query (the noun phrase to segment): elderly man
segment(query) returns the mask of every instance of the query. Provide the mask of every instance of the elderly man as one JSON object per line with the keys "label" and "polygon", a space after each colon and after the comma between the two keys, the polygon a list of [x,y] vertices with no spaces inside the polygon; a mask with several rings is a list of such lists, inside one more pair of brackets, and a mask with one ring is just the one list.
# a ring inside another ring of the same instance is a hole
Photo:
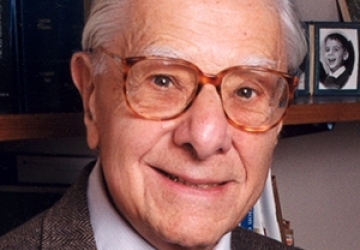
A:
{"label": "elderly man", "polygon": [[297,82],[292,74],[303,59],[306,48],[300,25],[289,0],[95,0],[83,37],[84,52],[74,53],[71,64],[73,79],[82,96],[88,145],[99,153],[96,165],[87,167],[78,181],[55,206],[6,236],[0,242],[1,249],[213,249],[287,249],[280,243],[237,227],[239,222],[258,199],[263,189],[284,115]]}

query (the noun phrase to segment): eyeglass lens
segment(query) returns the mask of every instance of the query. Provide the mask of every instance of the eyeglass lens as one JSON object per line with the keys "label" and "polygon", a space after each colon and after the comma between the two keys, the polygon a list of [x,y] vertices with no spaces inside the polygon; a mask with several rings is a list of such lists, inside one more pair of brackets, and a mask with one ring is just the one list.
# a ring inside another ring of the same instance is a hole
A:
{"label": "eyeglass lens", "polygon": [[[197,69],[188,65],[160,59],[150,60],[145,59],[134,64],[128,74],[125,88],[127,101],[134,112],[143,117],[149,119],[171,119],[182,113],[194,99],[199,85],[199,73]],[[253,128],[268,127],[273,125],[281,119],[287,107],[289,96],[289,92],[287,80],[279,74],[271,71],[243,69],[240,68],[224,72],[219,93],[221,96],[224,110],[227,116],[234,124],[245,127]]]}

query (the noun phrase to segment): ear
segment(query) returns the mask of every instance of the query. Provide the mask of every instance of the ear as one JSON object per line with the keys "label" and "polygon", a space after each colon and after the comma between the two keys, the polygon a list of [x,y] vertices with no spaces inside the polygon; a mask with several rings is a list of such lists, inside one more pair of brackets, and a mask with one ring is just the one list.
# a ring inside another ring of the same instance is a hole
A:
{"label": "ear", "polygon": [[99,142],[99,133],[97,125],[96,113],[96,109],[95,104],[96,104],[95,91],[96,89],[93,81],[92,70],[91,62],[88,54],[83,52],[78,52],[73,55],[71,61],[71,72],[73,81],[80,94],[82,98],[84,113],[84,121],[86,128],[87,136],[87,140],[88,144],[91,149],[97,149]]}
{"label": "ear", "polygon": [[346,61],[348,59],[349,55],[350,54],[346,51],[343,56],[343,60]]}

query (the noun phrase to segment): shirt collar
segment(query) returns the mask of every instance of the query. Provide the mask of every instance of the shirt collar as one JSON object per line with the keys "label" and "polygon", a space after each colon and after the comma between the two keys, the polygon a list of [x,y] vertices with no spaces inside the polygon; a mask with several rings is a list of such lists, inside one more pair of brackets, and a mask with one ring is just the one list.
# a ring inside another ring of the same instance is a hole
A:
{"label": "shirt collar", "polygon": [[[94,236],[96,243],[97,249],[115,250],[120,249],[132,249],[153,250],[154,248],[150,245],[129,226],[123,218],[118,213],[109,200],[103,182],[100,160],[98,160],[90,175],[87,193],[91,224],[94,232]],[[231,245],[231,234],[230,232],[221,238],[214,250],[229,250]]]}
{"label": "shirt collar", "polygon": [[342,66],[334,72],[330,72],[329,75],[330,76],[337,78],[338,77],[346,70],[345,66]]}

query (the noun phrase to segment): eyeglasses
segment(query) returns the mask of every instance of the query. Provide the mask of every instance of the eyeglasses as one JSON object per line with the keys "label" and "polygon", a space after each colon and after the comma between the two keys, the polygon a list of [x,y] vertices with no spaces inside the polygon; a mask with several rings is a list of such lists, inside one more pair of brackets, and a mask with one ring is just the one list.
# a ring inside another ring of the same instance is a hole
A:
{"label": "eyeglasses", "polygon": [[222,101],[223,109],[229,123],[242,130],[253,132],[264,132],[272,128],[281,122],[291,101],[297,82],[297,78],[285,73],[258,66],[235,66],[224,70],[215,75],[205,74],[195,65],[185,60],[180,59],[157,57],[141,57],[123,58],[102,48],[98,48],[90,51],[100,51],[119,62],[124,81],[123,88],[127,105],[134,113],[145,119],[158,120],[166,120],[178,117],[190,107],[203,85],[208,84],[214,85]]}

